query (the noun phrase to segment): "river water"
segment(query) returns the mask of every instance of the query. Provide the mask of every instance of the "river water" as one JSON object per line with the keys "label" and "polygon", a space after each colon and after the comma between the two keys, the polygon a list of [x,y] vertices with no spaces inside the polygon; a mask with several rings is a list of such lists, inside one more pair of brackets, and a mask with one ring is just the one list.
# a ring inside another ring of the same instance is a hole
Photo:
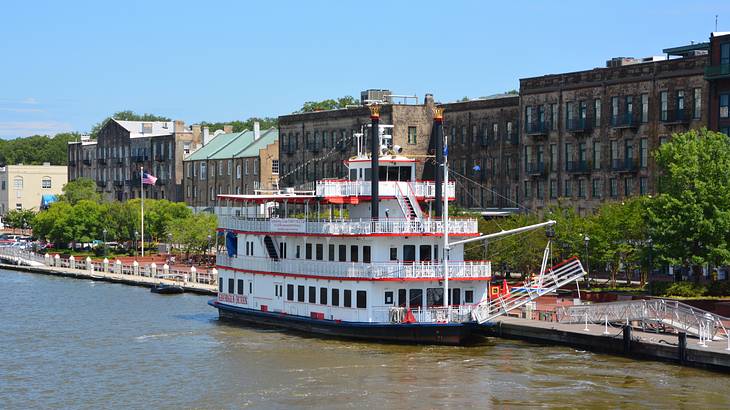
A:
{"label": "river water", "polygon": [[216,310],[206,305],[207,297],[190,295],[164,296],[150,293],[148,289],[106,283],[0,270],[0,409],[51,408],[289,408],[310,407],[339,409],[352,408],[509,408],[539,406],[561,408],[730,408],[730,376],[662,363],[636,361],[561,347],[542,346],[491,338],[478,347],[441,347],[385,345],[318,339],[268,330],[247,328],[219,322]]}

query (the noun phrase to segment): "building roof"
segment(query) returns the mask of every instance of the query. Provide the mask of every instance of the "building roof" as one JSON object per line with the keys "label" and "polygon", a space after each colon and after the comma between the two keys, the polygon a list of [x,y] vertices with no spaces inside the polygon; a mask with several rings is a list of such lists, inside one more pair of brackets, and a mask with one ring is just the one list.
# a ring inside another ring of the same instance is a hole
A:
{"label": "building roof", "polygon": [[220,134],[212,139],[212,140],[189,156],[185,161],[192,161],[210,159],[228,159],[236,157],[243,157],[258,156],[259,149],[278,140],[278,130],[272,127],[271,129],[262,131],[259,139],[254,140],[254,131],[245,130],[241,132],[235,133]]}
{"label": "building roof", "polygon": [[112,119],[117,123],[124,128],[130,133],[130,138],[141,137],[152,137],[157,136],[170,135],[174,133],[174,121],[128,121]]}

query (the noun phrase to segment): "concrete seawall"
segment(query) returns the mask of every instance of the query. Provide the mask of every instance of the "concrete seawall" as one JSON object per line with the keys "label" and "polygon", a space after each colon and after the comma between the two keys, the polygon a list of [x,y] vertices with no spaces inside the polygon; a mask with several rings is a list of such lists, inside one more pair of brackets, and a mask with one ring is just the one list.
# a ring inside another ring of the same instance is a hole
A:
{"label": "concrete seawall", "polygon": [[602,353],[615,354],[640,359],[665,361],[683,365],[725,372],[730,372],[730,351],[726,340],[706,342],[706,347],[699,344],[697,339],[669,333],[653,333],[632,329],[625,336],[623,328],[608,327],[608,334],[604,334],[606,330],[605,326],[592,324],[567,324],[532,320],[509,317],[503,317],[485,327],[485,333],[489,336],[522,340],[545,344],[558,344]]}

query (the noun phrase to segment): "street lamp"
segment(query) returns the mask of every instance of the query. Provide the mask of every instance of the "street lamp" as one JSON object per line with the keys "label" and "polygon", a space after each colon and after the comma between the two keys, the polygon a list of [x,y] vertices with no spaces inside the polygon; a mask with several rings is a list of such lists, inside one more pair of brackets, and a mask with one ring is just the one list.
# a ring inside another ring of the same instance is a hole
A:
{"label": "street lamp", "polygon": [[588,254],[589,248],[589,243],[590,239],[588,235],[586,234],[585,234],[583,239],[585,247],[586,271],[586,277],[587,287],[590,288],[590,271],[589,252]]}
{"label": "street lamp", "polygon": [[168,242],[168,254],[171,254],[172,248],[172,234],[170,233],[167,234]]}
{"label": "street lamp", "polygon": [[108,232],[106,228],[101,232],[103,232],[104,248],[104,257],[108,256],[107,255],[107,234]]}
{"label": "street lamp", "polygon": [[210,254],[211,243],[212,237],[213,236],[209,235],[207,237],[208,245],[207,250],[207,254]]}
{"label": "street lamp", "polygon": [[139,237],[139,233],[140,232],[136,231],[134,233],[135,238],[134,245],[134,255],[137,256],[137,249]]}
{"label": "street lamp", "polygon": [[651,237],[650,236],[647,240],[648,250],[649,251],[648,256],[648,263],[649,277],[650,281],[653,273],[653,241]]}

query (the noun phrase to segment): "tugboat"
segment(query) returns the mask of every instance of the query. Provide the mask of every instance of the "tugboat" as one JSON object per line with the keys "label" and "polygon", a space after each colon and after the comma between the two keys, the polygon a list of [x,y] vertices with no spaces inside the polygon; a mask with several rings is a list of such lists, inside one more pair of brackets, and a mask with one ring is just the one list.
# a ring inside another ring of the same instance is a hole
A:
{"label": "tugboat", "polygon": [[329,179],[316,181],[313,191],[258,191],[253,195],[218,195],[219,234],[225,237],[226,250],[217,254],[218,296],[208,304],[218,309],[220,318],[320,335],[386,342],[459,345],[477,339],[484,323],[583,276],[583,267],[574,259],[547,270],[547,248],[540,275],[522,291],[509,292],[506,286],[490,286],[492,273],[490,261],[464,261],[464,244],[550,226],[553,221],[487,235],[479,235],[477,219],[448,218],[448,202],[455,200],[455,184],[448,181],[448,167],[443,142],[442,111],[437,109],[434,120],[436,181],[416,180],[416,159],[403,155],[386,132],[392,127],[379,125],[379,106],[371,106],[370,153],[365,153],[362,146],[364,132],[354,134],[358,154],[346,161],[348,179]]}

